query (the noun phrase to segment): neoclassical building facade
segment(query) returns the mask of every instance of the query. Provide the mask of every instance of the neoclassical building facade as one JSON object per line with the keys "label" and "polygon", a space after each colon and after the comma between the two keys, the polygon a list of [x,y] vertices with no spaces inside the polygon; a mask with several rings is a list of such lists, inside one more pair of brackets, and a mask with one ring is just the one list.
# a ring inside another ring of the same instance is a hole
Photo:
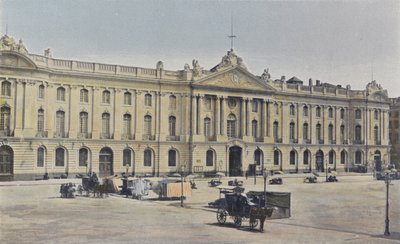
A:
{"label": "neoclassical building facade", "polygon": [[41,177],[47,172],[50,177],[67,174],[71,177],[78,173],[97,172],[101,177],[126,172],[130,174],[160,176],[183,170],[187,173],[209,174],[223,172],[230,176],[240,176],[249,173],[259,172],[263,169],[297,172],[324,171],[328,168],[340,171],[348,170],[360,165],[379,168],[390,160],[389,149],[389,111],[390,101],[385,90],[373,80],[362,90],[351,90],[350,86],[342,87],[310,80],[307,85],[295,77],[288,80],[284,78],[273,80],[267,69],[260,77],[250,73],[241,58],[232,50],[228,51],[219,64],[209,70],[202,68],[196,59],[191,66],[185,64],[183,70],[173,71],[165,70],[160,60],[155,69],[85,62],[52,58],[50,50],[46,50],[44,55],[30,54],[23,44],[6,35],[0,39],[0,81],[1,85],[0,106],[0,176],[4,179],[33,179]]}

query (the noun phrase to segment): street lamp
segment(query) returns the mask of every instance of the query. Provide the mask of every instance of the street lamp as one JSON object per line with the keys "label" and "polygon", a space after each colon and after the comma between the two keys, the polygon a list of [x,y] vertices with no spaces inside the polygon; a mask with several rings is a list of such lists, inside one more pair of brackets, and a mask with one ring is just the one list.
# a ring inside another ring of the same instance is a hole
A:
{"label": "street lamp", "polygon": [[183,202],[184,197],[183,184],[183,178],[185,167],[185,165],[182,165],[181,170],[181,207],[184,207]]}
{"label": "street lamp", "polygon": [[254,185],[256,185],[256,165],[257,165],[255,161],[254,163]]}
{"label": "street lamp", "polygon": [[385,236],[389,236],[390,235],[389,228],[389,193],[390,175],[388,170],[385,175],[386,193],[386,211],[385,226],[385,230],[384,234]]}
{"label": "street lamp", "polygon": [[325,165],[326,178],[326,182],[328,182],[328,164],[327,159]]}
{"label": "street lamp", "polygon": [[266,184],[268,173],[266,169],[267,168],[263,168],[263,172],[264,184],[264,207],[265,207],[267,203],[266,198]]}

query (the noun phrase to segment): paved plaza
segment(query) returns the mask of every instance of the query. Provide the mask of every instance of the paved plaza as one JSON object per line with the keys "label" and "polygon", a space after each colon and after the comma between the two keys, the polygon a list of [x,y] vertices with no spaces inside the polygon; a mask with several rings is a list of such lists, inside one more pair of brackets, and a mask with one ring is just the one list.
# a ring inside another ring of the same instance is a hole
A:
{"label": "paved plaza", "polygon": [[[246,222],[241,228],[235,228],[230,218],[225,225],[217,224],[215,209],[206,208],[207,203],[218,198],[218,190],[207,186],[207,179],[195,180],[198,187],[185,202],[185,207],[181,209],[179,201],[158,201],[153,193],[148,200],[140,201],[114,195],[103,199],[90,197],[78,197],[74,199],[60,199],[59,194],[59,185],[66,180],[57,180],[26,182],[0,182],[0,235],[1,243],[400,243],[400,181],[392,181],[390,188],[390,226],[391,236],[387,237],[383,236],[385,215],[385,185],[383,181],[374,181],[371,175],[358,176],[354,175],[339,176],[339,183],[324,183],[324,177],[319,177],[319,184],[304,184],[302,176],[284,175],[284,185],[268,185],[268,190],[291,192],[291,218],[267,220],[265,224],[265,232],[250,231]],[[263,179],[258,177],[256,186],[253,178],[243,179],[246,190],[263,190]],[[66,181],[81,182],[77,178]],[[223,178],[223,183],[227,185],[228,178]]]}

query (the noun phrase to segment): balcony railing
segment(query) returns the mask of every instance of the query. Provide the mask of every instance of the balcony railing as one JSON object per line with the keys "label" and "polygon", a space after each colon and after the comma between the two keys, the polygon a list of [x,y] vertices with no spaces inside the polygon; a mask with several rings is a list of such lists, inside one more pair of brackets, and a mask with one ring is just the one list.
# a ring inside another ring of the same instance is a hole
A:
{"label": "balcony railing", "polygon": [[206,137],[206,141],[216,141],[216,136],[212,135],[214,136],[206,136],[205,139]]}
{"label": "balcony railing", "polygon": [[134,140],[135,139],[135,135],[131,134],[122,134],[121,136],[121,140]]}
{"label": "balcony railing", "polygon": [[0,136],[4,137],[7,136],[11,136],[11,131],[9,130],[0,130]]}
{"label": "balcony railing", "polygon": [[155,140],[155,136],[153,135],[143,135],[142,139],[145,140]]}
{"label": "balcony railing", "polygon": [[54,132],[53,137],[56,138],[68,138],[68,133],[64,132]]}
{"label": "balcony railing", "polygon": [[168,141],[180,141],[180,136],[175,136],[177,135],[173,136],[167,136],[166,139]]}
{"label": "balcony railing", "polygon": [[323,139],[319,139],[317,140],[318,144],[324,144],[324,140]]}
{"label": "balcony railing", "polygon": [[329,140],[329,143],[332,144],[336,144],[336,140]]}
{"label": "balcony railing", "polygon": [[109,133],[100,133],[100,139],[113,139],[113,134]]}
{"label": "balcony railing", "polygon": [[88,139],[92,138],[92,134],[87,132],[83,132],[85,133],[78,133],[77,136],[78,139]]}
{"label": "balcony railing", "polygon": [[348,144],[348,140],[346,139],[347,140],[342,140],[342,144],[348,145],[346,144]]}
{"label": "balcony railing", "polygon": [[353,144],[364,144],[364,140],[355,140],[354,139]]}
{"label": "balcony railing", "polygon": [[290,143],[298,144],[296,143],[298,143],[298,139],[290,139],[290,141],[289,139]]}
{"label": "balcony railing", "polygon": [[303,139],[303,143],[306,144],[311,144],[311,139]]}
{"label": "balcony railing", "polygon": [[254,142],[264,142],[264,138],[262,137],[254,137]]}
{"label": "balcony railing", "polygon": [[48,136],[48,131],[37,131],[36,133],[36,137],[43,138],[47,138]]}
{"label": "balcony railing", "polygon": [[375,141],[375,145],[381,145],[381,141],[379,140],[377,141]]}
{"label": "balcony railing", "polygon": [[282,138],[276,138],[273,140],[277,143],[282,143]]}

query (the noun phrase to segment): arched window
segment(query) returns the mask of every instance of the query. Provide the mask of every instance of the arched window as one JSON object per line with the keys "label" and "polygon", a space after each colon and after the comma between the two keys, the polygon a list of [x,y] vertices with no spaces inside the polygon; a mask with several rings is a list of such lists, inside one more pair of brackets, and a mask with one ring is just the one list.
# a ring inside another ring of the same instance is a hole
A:
{"label": "arched window", "polygon": [[236,136],[236,119],[235,115],[231,114],[230,114],[227,119],[227,133],[228,137],[233,138],[237,137]]}
{"label": "arched window", "polygon": [[292,103],[289,108],[290,114],[292,116],[296,115],[295,114],[295,107]]}
{"label": "arched window", "polygon": [[65,150],[62,148],[57,148],[55,154],[56,155],[55,160],[55,166],[58,166],[63,167],[65,164]]}
{"label": "arched window", "polygon": [[329,150],[329,164],[334,164],[335,162],[335,157],[336,159],[335,155],[335,151],[331,150],[330,152]]}
{"label": "arched window", "polygon": [[333,109],[334,108],[330,107],[328,109],[328,114],[329,118],[333,118]]}
{"label": "arched window", "polygon": [[104,139],[106,139],[110,138],[110,114],[108,113],[103,113],[102,116],[102,134]]}
{"label": "arched window", "polygon": [[212,149],[208,149],[210,150],[207,150],[206,155],[206,166],[213,166],[214,164],[214,151]]}
{"label": "arched window", "polygon": [[80,102],[84,103],[88,103],[88,90],[86,89],[81,89],[80,92]]}
{"label": "arched window", "polygon": [[144,152],[144,166],[151,166],[152,164],[152,151],[150,149],[146,149]]}
{"label": "arched window", "polygon": [[346,164],[347,160],[347,152],[344,150],[342,150],[341,153],[341,159],[340,163],[342,164]]}
{"label": "arched window", "polygon": [[132,96],[130,92],[125,92],[124,95],[124,104],[127,105],[131,105],[132,103]]}
{"label": "arched window", "polygon": [[360,151],[356,151],[355,156],[355,164],[361,164],[362,162],[362,152]]}
{"label": "arched window", "polygon": [[176,117],[172,116],[170,116],[169,119],[169,135],[172,136],[176,136]]}
{"label": "arched window", "polygon": [[128,148],[125,148],[123,151],[123,166],[127,166],[131,167],[132,165],[132,150]]}
{"label": "arched window", "polygon": [[342,107],[340,110],[340,117],[341,119],[345,119],[345,111]]}
{"label": "arched window", "polygon": [[65,127],[65,115],[64,111],[57,111],[56,114],[56,137],[64,137]]}
{"label": "arched window", "polygon": [[109,91],[108,90],[104,90],[106,91],[103,91],[102,96],[102,103],[106,104],[110,104],[110,97],[111,95]]}
{"label": "arched window", "polygon": [[333,139],[334,138],[333,133],[333,125],[331,124],[329,124],[328,129],[328,139],[331,143]]}
{"label": "arched window", "polygon": [[303,126],[303,139],[306,140],[308,139],[308,123],[304,123]]}
{"label": "arched window", "polygon": [[255,139],[257,136],[258,123],[257,120],[252,120],[252,135]]}
{"label": "arched window", "polygon": [[87,166],[89,157],[88,158],[89,152],[88,154],[88,149],[84,148],[81,148],[79,151],[79,165],[80,167],[84,167]]}
{"label": "arched window", "polygon": [[290,151],[290,165],[295,165],[297,160],[296,156],[296,152],[297,151],[294,150]]}
{"label": "arched window", "polygon": [[44,111],[43,109],[39,109],[38,111],[37,124],[37,131],[39,132],[43,132],[44,130]]}
{"label": "arched window", "polygon": [[43,85],[39,85],[38,92],[38,98],[40,99],[44,99],[45,97],[45,86]]}
{"label": "arched window", "polygon": [[307,150],[303,152],[303,164],[305,165],[309,165],[310,156],[310,152]]}
{"label": "arched window", "polygon": [[1,85],[2,86],[1,95],[6,96],[11,96],[11,83],[8,81],[3,81]]}
{"label": "arched window", "polygon": [[345,127],[346,126],[342,125],[340,127],[340,140],[342,144],[345,144]]}
{"label": "arched window", "polygon": [[380,144],[379,131],[379,130],[378,126],[375,126],[374,129],[374,140],[376,145]]}
{"label": "arched window", "polygon": [[145,106],[150,106],[148,107],[152,106],[152,95],[150,94],[146,94],[145,97]]}
{"label": "arched window", "polygon": [[316,108],[316,117],[321,117],[321,109],[318,105]]}
{"label": "arched window", "polygon": [[263,153],[260,149],[256,149],[258,150],[255,150],[254,155],[254,161],[256,165],[263,165]]}
{"label": "arched window", "polygon": [[274,153],[274,165],[280,165],[281,159],[281,154],[279,150],[275,150]]}
{"label": "arched window", "polygon": [[37,167],[44,167],[45,153],[45,149],[43,147],[39,147],[37,151]]}
{"label": "arched window", "polygon": [[360,109],[356,109],[355,114],[355,118],[357,119],[361,119],[362,115],[361,110]]}
{"label": "arched window", "polygon": [[123,119],[123,134],[125,135],[129,135],[127,136],[131,135],[131,115],[129,114],[124,114]]}
{"label": "arched window", "polygon": [[277,141],[279,138],[279,124],[276,120],[273,124],[273,136],[275,141]]}
{"label": "arched window", "polygon": [[289,126],[289,138],[290,140],[294,140],[295,138],[295,123],[293,122],[291,122]]}
{"label": "arched window", "polygon": [[377,120],[379,119],[379,114],[377,109],[375,109],[374,112],[374,119]]}
{"label": "arched window", "polygon": [[176,156],[177,156],[176,150],[171,149],[170,151],[169,149],[168,156],[168,166],[170,167],[172,167],[176,166],[176,158],[177,160]]}
{"label": "arched window", "polygon": [[60,87],[58,88],[57,89],[57,100],[60,101],[65,101],[65,88],[61,87]]}
{"label": "arched window", "polygon": [[144,118],[144,135],[150,136],[152,133],[152,117],[150,115],[146,115]]}
{"label": "arched window", "polygon": [[305,105],[303,108],[303,116],[308,116],[308,106]]}
{"label": "arched window", "polygon": [[355,128],[355,137],[356,143],[360,144],[361,142],[362,134],[361,125],[356,125]]}
{"label": "arched window", "polygon": [[173,110],[176,109],[176,97],[175,95],[171,95],[169,98],[169,108]]}
{"label": "arched window", "polygon": [[204,119],[204,135],[207,137],[211,136],[211,119],[207,117],[207,118]]}
{"label": "arched window", "polygon": [[318,123],[316,126],[316,136],[317,140],[321,140],[322,138],[321,129],[321,125]]}
{"label": "arched window", "polygon": [[79,117],[79,132],[85,134],[83,133],[88,133],[88,113],[86,112],[80,112]]}

